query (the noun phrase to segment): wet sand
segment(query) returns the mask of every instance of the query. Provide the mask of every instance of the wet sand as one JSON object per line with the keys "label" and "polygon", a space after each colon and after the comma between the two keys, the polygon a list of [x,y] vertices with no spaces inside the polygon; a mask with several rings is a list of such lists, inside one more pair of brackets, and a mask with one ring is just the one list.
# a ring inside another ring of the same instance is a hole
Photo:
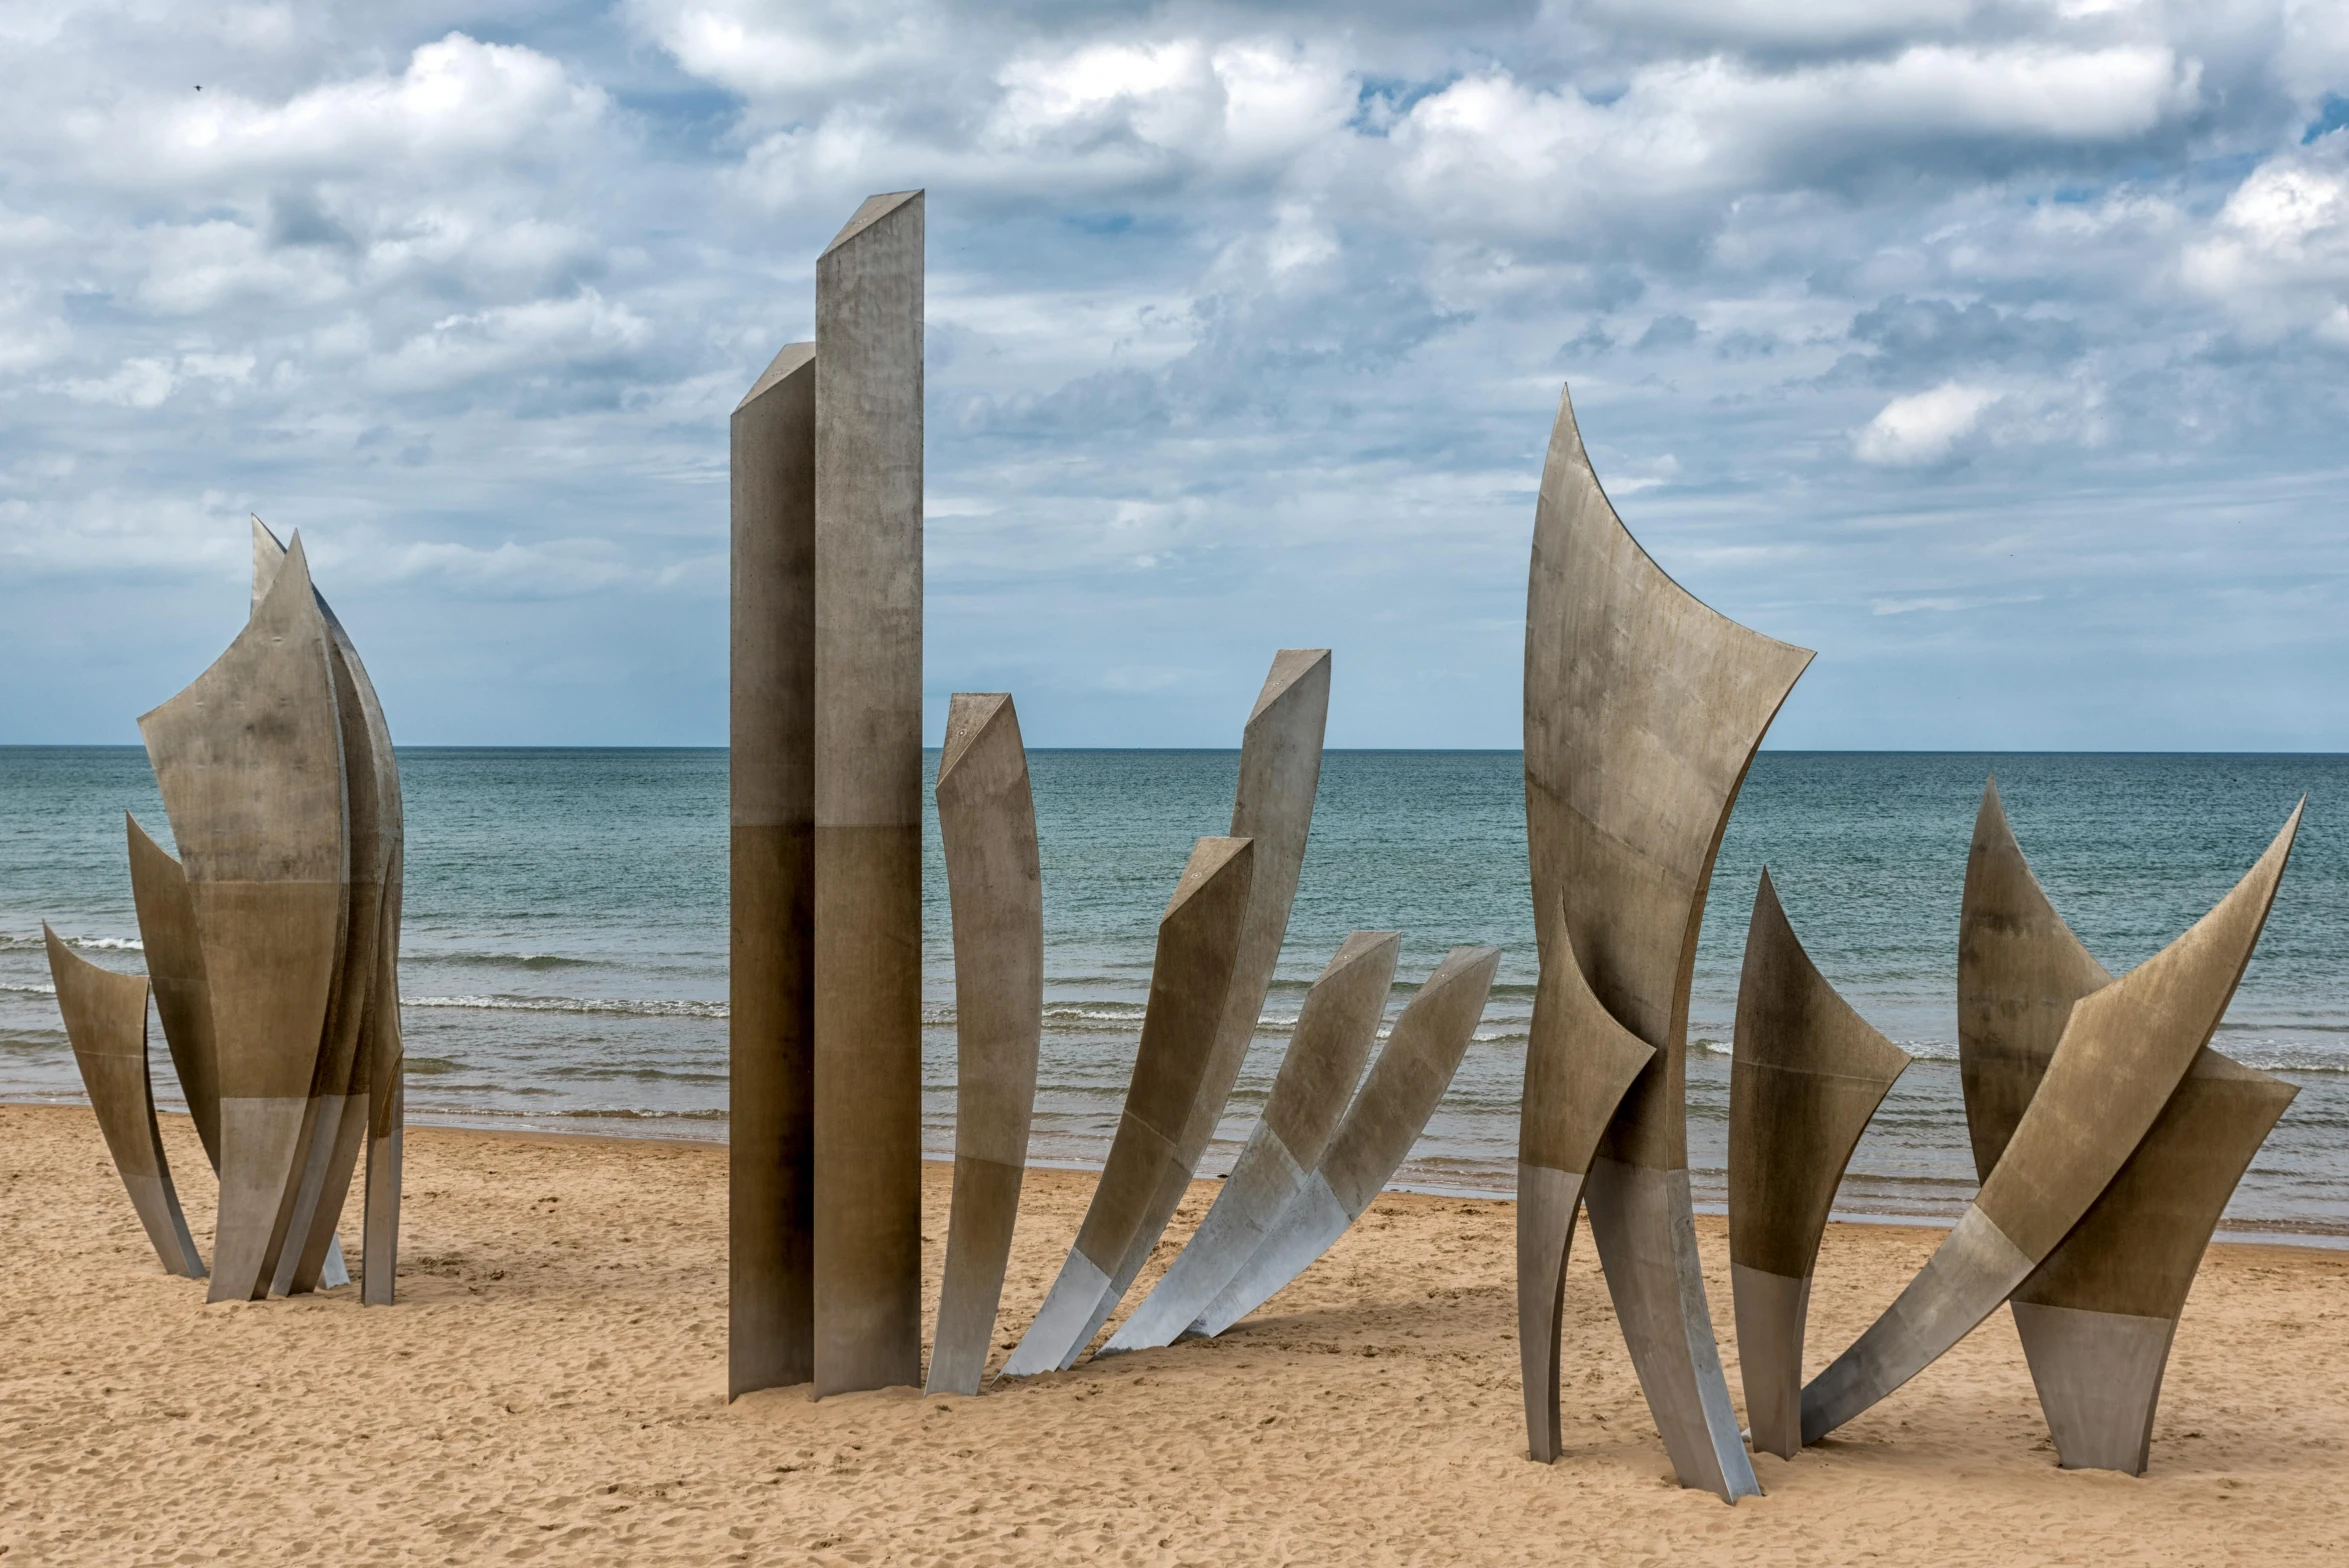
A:
{"label": "wet sand", "polygon": [[[2180,1327],[2146,1478],[2059,1471],[2004,1312],[1909,1387],[1798,1461],[1756,1460],[1767,1495],[1732,1508],[1675,1486],[1611,1318],[1586,1235],[1579,1236],[1566,1291],[1565,1457],[1549,1468],[1525,1460],[1514,1342],[1510,1204],[1390,1194],[1309,1274],[1224,1339],[1105,1360],[963,1400],[889,1391],[810,1403],[800,1389],[723,1402],[725,1157],[717,1146],[411,1129],[399,1307],[361,1310],[350,1288],[304,1300],[204,1307],[201,1286],[159,1272],[86,1110],[0,1107],[0,1562],[925,1562],[2284,1563],[2349,1561],[2349,1255],[2281,1246],[2215,1246]],[[1932,1250],[1932,1231],[1840,1224],[1828,1235],[1813,1311],[1814,1368],[1864,1326]],[[998,1360],[1043,1295],[1090,1196],[1089,1174],[1031,1172],[998,1339]],[[207,1257],[213,1190],[187,1119],[167,1117],[164,1137]],[[1736,1386],[1722,1221],[1699,1218],[1714,1314]],[[947,1171],[932,1166],[926,1184],[929,1288],[942,1263]],[[1214,1191],[1199,1183],[1173,1229],[1186,1235]]]}

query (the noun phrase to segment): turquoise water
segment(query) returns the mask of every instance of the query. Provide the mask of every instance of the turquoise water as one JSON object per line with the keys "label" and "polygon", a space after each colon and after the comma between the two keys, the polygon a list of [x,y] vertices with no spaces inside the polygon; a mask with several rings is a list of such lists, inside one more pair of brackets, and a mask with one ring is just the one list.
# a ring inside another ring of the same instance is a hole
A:
{"label": "turquoise water", "polygon": [[[1694,981],[1690,1105],[1693,1174],[1700,1200],[1718,1201],[1737,967],[1757,874],[1766,862],[1815,961],[1867,1017],[1921,1058],[1889,1098],[1845,1182],[1845,1210],[1892,1215],[1953,1214],[1973,1189],[1954,1059],[1954,939],[1966,850],[1984,776],[1995,768],[2017,834],[2053,898],[2095,955],[2117,973],[2157,950],[2220,898],[2257,856],[2302,792],[2310,812],[2266,934],[2215,1044],[2303,1086],[2238,1195],[2229,1227],[2349,1231],[2349,771],[2349,758],[2324,756],[1941,755],[1766,752],[1757,760],[1723,845]],[[413,1118],[469,1124],[723,1137],[725,1111],[725,757],[723,751],[403,750],[409,829],[404,989]],[[1497,943],[1506,955],[1476,1045],[1401,1180],[1425,1188],[1508,1191],[1533,963],[1518,754],[1337,752],[1328,756],[1295,913],[1265,1021],[1207,1170],[1224,1169],[1262,1103],[1305,986],[1351,928],[1402,929],[1404,982],[1423,976],[1454,943]],[[1047,1027],[1032,1157],[1051,1164],[1096,1162],[1112,1133],[1138,1033],[1155,921],[1194,837],[1226,829],[1238,757],[1224,752],[1039,751],[1030,758],[1045,860]],[[70,1100],[79,1092],[38,944],[44,917],[101,963],[138,964],[120,815],[127,808],[161,838],[168,827],[137,748],[0,748],[0,1099]],[[952,1148],[953,1002],[944,881],[933,822],[928,839],[927,1112],[932,1150]],[[158,1050],[159,1094],[175,1093]]]}

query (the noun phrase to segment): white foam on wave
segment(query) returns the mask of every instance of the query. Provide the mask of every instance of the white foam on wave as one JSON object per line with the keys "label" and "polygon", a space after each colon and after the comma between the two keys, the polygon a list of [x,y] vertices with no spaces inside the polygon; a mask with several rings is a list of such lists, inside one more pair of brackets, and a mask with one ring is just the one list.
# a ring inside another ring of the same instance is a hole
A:
{"label": "white foam on wave", "polygon": [[[144,952],[144,943],[137,938],[121,937],[92,937],[61,933],[61,939],[68,947],[82,950]],[[41,949],[46,945],[40,934],[0,933],[0,949],[16,948]]]}
{"label": "white foam on wave", "polygon": [[544,997],[503,995],[402,997],[403,1008],[442,1009],[661,1017],[727,1018],[730,1012],[725,1002],[663,999]]}

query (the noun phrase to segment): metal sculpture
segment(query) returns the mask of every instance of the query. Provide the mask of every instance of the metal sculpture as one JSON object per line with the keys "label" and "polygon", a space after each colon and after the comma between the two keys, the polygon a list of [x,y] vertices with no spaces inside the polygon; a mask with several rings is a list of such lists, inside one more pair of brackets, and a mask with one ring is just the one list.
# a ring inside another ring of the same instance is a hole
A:
{"label": "metal sculpture", "polygon": [[1222,1116],[1256,1031],[1290,917],[1316,797],[1327,713],[1331,665],[1327,649],[1279,649],[1245,727],[1230,836],[1250,839],[1254,846],[1251,889],[1232,977],[1205,1067],[1172,1148],[1160,1159],[1148,1205],[1109,1281],[1085,1339],[1112,1313],[1144,1266],[1184,1196]]}
{"label": "metal sculpture", "polygon": [[390,1306],[395,1299],[404,1156],[404,1041],[399,1014],[398,959],[404,888],[404,853],[392,859],[384,892],[381,957],[375,972],[376,999],[362,1046],[369,1073],[367,1084],[367,1159],[363,1198],[361,1304]]}
{"label": "metal sculpture", "polygon": [[813,542],[812,1241],[813,1392],[817,1395],[921,1382],[920,1102],[924,201],[920,191],[869,197],[816,262]]}
{"label": "metal sculpture", "polygon": [[935,789],[950,894],[955,961],[958,1083],[953,1192],[939,1310],[925,1388],[927,1393],[977,1393],[989,1351],[1021,1194],[1037,1076],[1044,979],[1042,886],[1034,807],[1016,711],[1010,695],[960,693],[952,697]]}
{"label": "metal sculpture", "polygon": [[[1812,654],[1749,630],[1704,606],[1672,581],[1623,528],[1592,470],[1567,398],[1562,395],[1538,500],[1529,583],[1524,697],[1528,844],[1542,972],[1575,961],[1604,1012],[1657,1053],[1615,1107],[1580,1187],[1617,1315],[1649,1405],[1680,1480],[1731,1500],[1757,1491],[1714,1341],[1695,1244],[1687,1171],[1684,1089],[1686,1017],[1693,957],[1715,853],[1754,750]],[[1542,1301],[1562,1266],[1571,1227],[1551,1220],[1520,1240],[1520,1301]],[[1571,988],[1554,985],[1538,993],[1529,1056],[1571,1060],[1584,1046],[1561,1007]],[[1574,1172],[1521,1164],[1521,1209],[1546,1213]],[[1519,1323],[1524,1367],[1550,1363],[1541,1338],[1556,1326],[1539,1315]],[[1604,1078],[1563,1075],[1557,1092],[1604,1089]],[[1539,1455],[1549,1434],[1529,1418],[1529,1449]],[[1585,1104],[1565,1115],[1571,1124],[1596,1113]],[[1527,1116],[1549,1116],[1554,1108],[1527,1101]]]}
{"label": "metal sculpture", "polygon": [[1166,1345],[1179,1336],[1247,1263],[1280,1213],[1309,1180],[1337,1128],[1372,1050],[1391,986],[1401,942],[1397,932],[1353,932],[1309,989],[1262,1115],[1207,1214],[1164,1276],[1104,1346],[1105,1354]]}
{"label": "metal sculpture", "polygon": [[[2096,1202],[2009,1302],[2063,1467],[2143,1472],[2170,1343],[2203,1252],[2236,1185],[2273,1124],[2297,1093],[2296,1086],[2238,1064],[2205,1045],[2147,1135]],[[2110,982],[2048,901],[2016,843],[1992,780],[1985,791],[1969,858],[1959,942],[1960,1057],[1978,1165],[1988,1177],[2045,1070],[2073,1003]]]}
{"label": "metal sculpture", "polygon": [[1860,1018],[1817,970],[1787,920],[1766,869],[1760,879],[1746,943],[1735,1017],[1728,1148],[1729,1231],[1733,1300],[1747,1417],[1754,1448],[1791,1459],[1802,1447],[1800,1404],[1802,1357],[1814,1262],[1838,1185],[1857,1143],[1885,1094],[1913,1059]]}
{"label": "metal sculpture", "polygon": [[814,1375],[813,990],[815,607],[815,345],[786,345],[742,400],[731,418],[732,590],[730,646],[729,1284],[728,1397],[767,1387],[810,1383]]}
{"label": "metal sculpture", "polygon": [[1986,784],[1971,845],[1961,905],[1957,976],[1960,1074],[1969,1133],[1978,1179],[1987,1181],[2042,1080],[2077,1001],[2109,984],[2113,977],[2089,954],[2049,902],[2012,835],[1993,779]]}
{"label": "metal sculpture", "polygon": [[181,863],[158,845],[128,812],[124,813],[133,899],[152,992],[173,1066],[208,1161],[216,1175],[220,1169],[218,1053],[213,1031],[212,1008],[192,901]]}
{"label": "metal sculpture", "polygon": [[[301,1153],[282,1243],[276,1252],[266,1293],[289,1294],[313,1223],[332,1154],[333,1128],[337,1125],[348,1085],[349,1053],[346,1046],[357,1016],[344,1007],[351,934],[351,909],[345,904],[337,970],[330,991],[328,1016],[305,1105],[300,1137]],[[257,612],[282,563],[283,549],[256,516],[250,518],[251,606]],[[352,784],[348,751],[352,720],[339,671],[335,671],[331,614],[320,595],[317,608],[327,621],[330,674],[335,688],[337,721],[342,730],[346,827],[350,826]],[[334,1257],[336,1284],[347,1283],[338,1249]],[[352,844],[351,870],[358,866],[357,844]]]}
{"label": "metal sculpture", "polygon": [[139,720],[184,866],[212,1004],[220,1100],[220,1202],[210,1300],[253,1299],[267,1293],[288,1234],[307,1151],[303,1139],[328,1011],[340,970],[349,890],[349,848],[340,731],[328,638],[298,534],[272,587],[230,649],[186,690]]}
{"label": "metal sculpture", "polygon": [[1083,1351],[1115,1303],[1112,1274],[1149,1218],[1156,1190],[1209,1066],[1217,1027],[1236,967],[1253,875],[1252,843],[1246,838],[1208,837],[1198,840],[1159,924],[1154,965],[1136,1061],[1116,1134],[1080,1231],[1041,1308],[999,1374],[1019,1377],[1066,1368]]}
{"label": "metal sculpture", "polygon": [[147,980],[117,973],[79,957],[45,923],[43,928],[52,980],[79,1071],[107,1146],[134,1208],[166,1272],[201,1279],[207,1272],[184,1219],[156,1121],[147,1056]]}
{"label": "metal sculpture", "polygon": [[1521,1113],[1517,1221],[1517,1297],[1522,1388],[1526,1408],[1529,1457],[1544,1464],[1556,1460],[1561,1447],[1560,1350],[1564,1281],[1574,1225],[1593,1155],[1626,1093],[1655,1057],[1655,1048],[1620,1025],[1592,993],[1574,952],[1572,935],[1561,926],[1553,937],[1557,951],[1540,967],[1535,1006],[1543,1027],[1530,1033]]}
{"label": "metal sculpture", "polygon": [[2142,1142],[2098,1200],[2058,1247],[2011,1296],[2009,1303],[2063,1468],[2108,1469],[2142,1475],[2149,1461],[2151,1433],[2171,1344],[2204,1251],[2238,1182],[2298,1087],[2241,1065],[2205,1046]]}
{"label": "metal sculpture", "polygon": [[[1048,1322],[1067,1340],[1050,1353],[1054,1366],[1070,1363],[1115,1309],[1148,1259],[1185,1194],[1222,1114],[1258,1024],[1289,917],[1316,795],[1327,709],[1330,666],[1328,649],[1279,650],[1245,728],[1230,836],[1257,844],[1251,894],[1236,941],[1235,965],[1198,1074],[1165,1144],[1146,1153],[1137,1145],[1127,1158],[1148,1161],[1147,1189],[1115,1227],[1124,1237],[1118,1257],[1100,1260],[1102,1279],[1096,1286],[1085,1273],[1062,1273],[1031,1331]],[[1042,1370],[1048,1347],[1025,1339],[1006,1369]],[[1063,1290],[1092,1293],[1083,1303],[1063,1296]],[[1095,1203],[1112,1190],[1105,1179]]]}
{"label": "metal sculpture", "polygon": [[[337,1228],[360,1152],[367,1145],[376,1107],[375,1077],[401,1072],[396,982],[399,917],[395,883],[404,850],[404,822],[397,763],[381,704],[354,644],[322,593],[317,606],[325,622],[341,732],[349,842],[349,891],[342,956],[313,1085],[315,1116],[289,1236],[273,1282],[277,1292],[295,1294],[349,1283]],[[286,557],[284,548],[257,516],[252,519],[254,602],[258,607]],[[383,1239],[379,1215],[380,1303],[388,1300],[396,1244]],[[395,1173],[369,1187],[374,1203],[398,1204],[398,1181]]]}
{"label": "metal sculpture", "polygon": [[1450,1084],[1487,1001],[1500,956],[1498,947],[1455,947],[1404,1010],[1313,1173],[1267,1229],[1263,1242],[1189,1327],[1189,1333],[1212,1338],[1269,1300],[1341,1238],[1401,1166]]}
{"label": "metal sculpture", "polygon": [[2258,862],[2217,906],[2158,955],[2074,1004],[2045,1073],[1977,1196],[1944,1243],[1885,1313],[1803,1391],[1803,1439],[1811,1443],[1862,1413],[1928,1365],[1988,1316],[2049,1257],[2112,1183],[2172,1099],[2225,1010],[2264,924],[2305,808],[2301,803]]}

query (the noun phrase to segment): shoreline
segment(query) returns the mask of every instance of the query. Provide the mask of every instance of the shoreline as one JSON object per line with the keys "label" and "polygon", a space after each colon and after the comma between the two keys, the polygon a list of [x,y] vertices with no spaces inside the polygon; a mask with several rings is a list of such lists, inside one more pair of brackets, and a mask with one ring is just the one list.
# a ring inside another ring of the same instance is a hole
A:
{"label": "shoreline", "polygon": [[[529,1142],[575,1140],[618,1145],[700,1149],[728,1147],[725,1118],[695,1118],[695,1124],[719,1129],[716,1136],[682,1136],[668,1130],[639,1133],[606,1126],[573,1131],[534,1126],[483,1125],[483,1119],[455,1120],[410,1116],[407,1127]],[[2210,1245],[2349,1253],[2349,1228],[2335,1230],[2250,1219],[2222,1222]],[[1835,1208],[1830,1211],[1830,1223],[1945,1234],[1955,1225],[1954,1217]],[[1446,1200],[1515,1203],[1508,1191],[1392,1182],[1384,1192]],[[0,1098],[0,1108],[87,1112],[87,1101],[31,1101]],[[1026,1170],[1098,1175],[1100,1165],[1075,1161],[1029,1161]],[[1699,1216],[1726,1218],[1726,1204],[1700,1200],[1692,1206]],[[185,1119],[187,1112],[158,1106],[158,1117]],[[925,1155],[924,1166],[951,1167],[951,1159]],[[600,1119],[623,1123],[640,1118],[612,1116]]]}

